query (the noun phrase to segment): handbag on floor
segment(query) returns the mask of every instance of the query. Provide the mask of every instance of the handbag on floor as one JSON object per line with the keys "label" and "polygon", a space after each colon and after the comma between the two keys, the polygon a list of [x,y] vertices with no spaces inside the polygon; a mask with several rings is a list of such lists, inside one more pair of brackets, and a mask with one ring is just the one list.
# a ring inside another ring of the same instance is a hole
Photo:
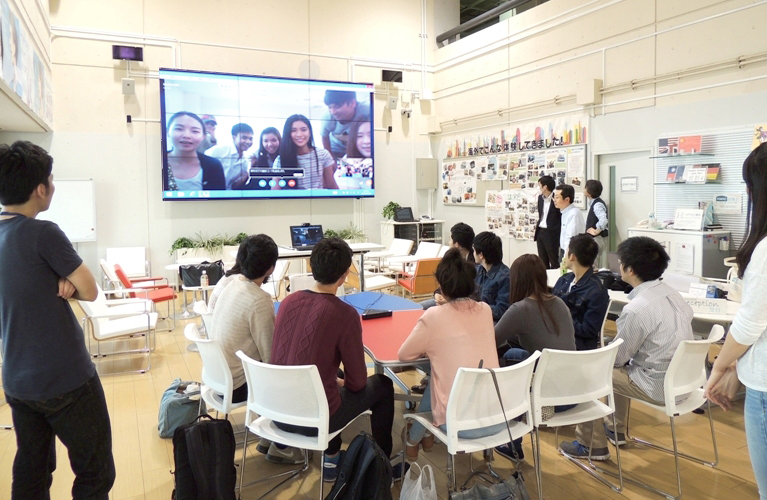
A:
{"label": "handbag on floor", "polygon": [[[177,377],[165,391],[160,402],[158,421],[158,431],[161,438],[171,438],[178,427],[195,421],[199,414],[206,413],[206,407],[200,396],[199,382],[183,381]],[[193,384],[197,384],[196,390],[189,390]]]}
{"label": "handbag on floor", "polygon": [[[499,483],[488,486],[478,483],[474,484],[471,488],[458,492],[454,492],[450,494],[450,500],[529,500],[530,498],[525,486],[521,471],[516,464],[515,471],[511,477]],[[505,416],[505,411],[495,373],[492,369],[488,368],[493,380],[501,408]],[[509,437],[509,445],[514,454],[517,459],[517,465],[520,461],[512,444],[513,440],[508,422],[506,422],[506,426]]]}
{"label": "handbag on floor", "polygon": [[[400,496],[400,500],[437,500],[436,488],[433,471],[430,465],[425,465],[422,469],[415,461],[403,478],[402,486]],[[413,471],[418,468],[420,473],[419,477],[413,478]]]}

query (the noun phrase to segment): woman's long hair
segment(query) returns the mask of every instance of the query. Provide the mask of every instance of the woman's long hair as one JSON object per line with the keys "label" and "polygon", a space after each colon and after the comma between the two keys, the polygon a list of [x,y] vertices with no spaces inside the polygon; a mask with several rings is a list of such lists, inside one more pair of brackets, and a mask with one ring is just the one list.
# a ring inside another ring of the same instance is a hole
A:
{"label": "woman's long hair", "polygon": [[289,167],[297,167],[298,165],[296,146],[292,138],[292,126],[296,121],[300,121],[304,123],[308,126],[310,137],[308,143],[309,147],[314,152],[315,160],[319,166],[319,161],[314,143],[312,127],[309,119],[302,115],[298,114],[294,114],[287,119],[284,128],[279,150],[280,164],[282,168]]}
{"label": "woman's long hair", "polygon": [[[538,256],[531,254],[524,254],[514,261],[510,269],[510,290],[509,305],[531,297],[535,300],[544,323],[548,331],[558,336],[560,332],[556,320],[549,310],[543,307],[544,301],[553,299],[553,295],[548,292],[546,267]],[[550,320],[551,325],[547,324],[546,317]]]}
{"label": "woman's long hair", "polygon": [[280,153],[280,148],[275,154],[271,159],[268,152],[263,145],[263,139],[265,135],[271,134],[277,137],[281,148],[282,142],[282,138],[278,130],[274,127],[268,127],[261,132],[259,140],[259,148],[257,158],[257,166],[260,167],[266,168],[270,167],[269,160],[273,162]]}
{"label": "woman's long hair", "polygon": [[[359,150],[357,146],[358,131],[360,126],[365,123],[370,124],[370,119],[366,114],[358,118],[360,120],[353,122],[349,130],[349,134],[346,153],[348,158],[363,158],[365,157]],[[372,143],[372,125],[371,127],[371,145]]]}
{"label": "woman's long hair", "polygon": [[746,232],[747,236],[737,253],[736,260],[738,267],[738,276],[742,279],[756,247],[767,234],[767,143],[763,143],[752,151],[744,162],[742,173],[747,189],[749,197],[748,204]]}

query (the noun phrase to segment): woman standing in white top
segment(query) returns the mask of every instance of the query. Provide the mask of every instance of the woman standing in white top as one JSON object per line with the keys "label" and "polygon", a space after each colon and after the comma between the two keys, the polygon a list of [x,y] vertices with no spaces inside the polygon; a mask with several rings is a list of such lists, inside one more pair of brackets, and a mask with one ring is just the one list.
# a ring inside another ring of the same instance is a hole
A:
{"label": "woman standing in white top", "polygon": [[754,149],[743,164],[743,177],[749,194],[748,215],[748,234],[736,256],[740,276],[743,281],[742,302],[733,322],[723,347],[713,367],[711,375],[706,385],[706,397],[724,408],[729,408],[733,375],[732,370],[737,369],[737,378],[747,387],[744,413],[747,442],[752,465],[762,500],[767,500],[767,238],[767,148],[767,142]]}
{"label": "woman standing in white top", "polygon": [[[334,174],[336,167],[336,163],[331,154],[326,149],[317,149],[314,145],[312,128],[309,119],[302,115],[296,114],[288,117],[283,130],[283,135],[279,150],[280,156],[274,161],[273,169],[298,167],[304,169],[304,177],[298,180],[297,189],[338,189]],[[284,187],[277,184],[277,188]]]}

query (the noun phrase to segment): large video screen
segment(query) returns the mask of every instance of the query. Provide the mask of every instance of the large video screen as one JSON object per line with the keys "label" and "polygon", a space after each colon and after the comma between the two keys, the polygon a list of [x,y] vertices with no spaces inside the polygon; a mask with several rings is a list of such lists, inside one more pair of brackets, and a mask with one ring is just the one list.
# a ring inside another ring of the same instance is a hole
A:
{"label": "large video screen", "polygon": [[239,75],[169,69],[160,69],[163,200],[367,197],[374,196],[373,84],[366,84]]}

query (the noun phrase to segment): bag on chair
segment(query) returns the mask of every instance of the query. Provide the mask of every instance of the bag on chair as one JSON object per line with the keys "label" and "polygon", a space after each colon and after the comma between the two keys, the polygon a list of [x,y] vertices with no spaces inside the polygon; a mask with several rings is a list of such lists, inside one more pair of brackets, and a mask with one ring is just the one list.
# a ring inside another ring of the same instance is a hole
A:
{"label": "bag on chair", "polygon": [[[515,471],[511,477],[499,483],[487,486],[478,483],[466,490],[458,492],[454,492],[450,494],[450,500],[529,500],[530,498],[523,481],[522,474],[517,465]],[[501,396],[495,373],[493,370],[488,368],[491,374],[495,387],[502,411],[505,413]],[[506,422],[506,426],[509,437],[510,445],[513,441],[508,422]],[[510,449],[514,450],[513,445]]]}
{"label": "bag on chair", "polygon": [[348,448],[341,458],[338,477],[326,500],[391,500],[392,467],[389,459],[369,434],[363,431],[353,439]]}
{"label": "bag on chair", "polygon": [[173,436],[175,469],[174,476],[175,488],[171,498],[177,500],[235,500],[236,472],[234,463],[235,449],[235,438],[231,423],[224,419],[214,419],[207,414],[199,416],[193,423],[177,428]]}
{"label": "bag on chair", "polygon": [[198,383],[190,381],[183,381],[179,378],[176,378],[164,393],[161,399],[158,418],[158,431],[161,438],[171,438],[178,427],[194,422],[198,415],[206,412],[206,408],[205,404],[201,399],[199,387],[196,391],[187,391],[188,386]]}
{"label": "bag on chair", "polygon": [[209,286],[214,286],[225,274],[223,261],[219,260],[214,262],[203,262],[199,264],[179,265],[179,272],[183,285],[188,287],[192,286],[196,287],[200,286],[200,277],[205,270],[209,280]]}

